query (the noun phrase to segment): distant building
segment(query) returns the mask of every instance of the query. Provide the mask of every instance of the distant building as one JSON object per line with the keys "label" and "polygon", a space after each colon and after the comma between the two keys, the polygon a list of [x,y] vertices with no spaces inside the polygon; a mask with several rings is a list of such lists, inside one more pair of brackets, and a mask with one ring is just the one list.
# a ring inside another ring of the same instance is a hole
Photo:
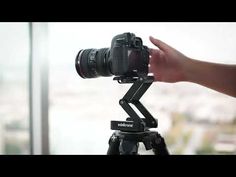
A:
{"label": "distant building", "polygon": [[216,140],[214,147],[215,151],[219,153],[236,154],[236,135],[234,134],[220,134]]}

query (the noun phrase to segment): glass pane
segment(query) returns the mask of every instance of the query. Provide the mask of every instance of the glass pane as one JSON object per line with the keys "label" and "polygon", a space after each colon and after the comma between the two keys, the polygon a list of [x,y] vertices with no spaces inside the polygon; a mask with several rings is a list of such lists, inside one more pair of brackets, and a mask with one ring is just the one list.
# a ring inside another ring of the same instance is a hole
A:
{"label": "glass pane", "polygon": [[[149,34],[166,42],[190,57],[201,59],[205,61],[235,64],[236,52],[235,54],[236,38],[236,23],[49,23],[50,57],[50,70],[49,87],[50,107],[49,111],[51,152],[54,154],[106,154],[108,147],[108,140],[113,132],[110,128],[110,120],[125,120],[128,116],[119,105],[119,101],[124,95],[131,85],[121,85],[111,79],[113,77],[102,77],[91,79],[82,79],[77,73],[74,65],[76,56],[79,50],[84,49],[110,47],[111,40],[115,35],[127,32],[132,32],[143,39],[143,43],[149,47],[156,47],[148,40]],[[158,119],[159,125],[156,130],[165,138],[169,150],[171,154],[206,154],[235,153],[236,117],[236,102],[235,98],[222,94],[198,85],[190,83],[179,83],[171,84],[156,82],[147,91],[141,100],[152,115]],[[141,154],[151,154],[151,152],[145,150],[141,143],[140,148]],[[230,143],[231,150],[224,145],[222,139]]]}
{"label": "glass pane", "polygon": [[1,23],[0,26],[0,94],[0,154],[30,154],[29,139],[29,112],[28,83],[29,73],[28,69],[29,59],[29,31],[27,23]]}

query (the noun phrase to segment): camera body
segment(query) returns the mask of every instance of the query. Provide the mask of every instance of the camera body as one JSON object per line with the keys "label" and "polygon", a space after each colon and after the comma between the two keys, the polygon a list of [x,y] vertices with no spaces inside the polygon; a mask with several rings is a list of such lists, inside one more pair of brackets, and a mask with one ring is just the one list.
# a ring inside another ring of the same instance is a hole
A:
{"label": "camera body", "polygon": [[141,38],[137,37],[132,33],[124,33],[119,35],[118,35],[113,38],[111,44],[109,61],[111,62],[111,71],[115,76],[119,76],[134,77],[146,75],[148,74],[149,54],[147,46],[143,46],[143,42],[142,42]]}
{"label": "camera body", "polygon": [[92,49],[88,49],[80,50],[76,57],[75,64],[76,69],[78,74],[83,78],[95,78],[101,76],[107,77],[113,75],[120,77],[126,78],[139,77],[145,76],[148,74],[149,54],[148,47],[143,45],[141,38],[137,37],[132,33],[125,33],[114,36],[112,40],[110,48]]}

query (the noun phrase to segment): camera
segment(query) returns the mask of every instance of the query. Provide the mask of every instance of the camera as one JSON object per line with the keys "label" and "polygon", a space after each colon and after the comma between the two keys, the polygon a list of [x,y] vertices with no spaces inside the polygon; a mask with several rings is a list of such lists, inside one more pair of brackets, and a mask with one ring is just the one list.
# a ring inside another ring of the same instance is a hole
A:
{"label": "camera", "polygon": [[101,76],[107,77],[112,75],[124,77],[140,77],[148,75],[149,54],[148,47],[143,45],[142,39],[140,37],[136,37],[134,33],[123,33],[115,36],[112,40],[110,48],[93,49],[88,49],[80,50],[76,56],[75,65],[78,74],[83,78],[95,78]]}

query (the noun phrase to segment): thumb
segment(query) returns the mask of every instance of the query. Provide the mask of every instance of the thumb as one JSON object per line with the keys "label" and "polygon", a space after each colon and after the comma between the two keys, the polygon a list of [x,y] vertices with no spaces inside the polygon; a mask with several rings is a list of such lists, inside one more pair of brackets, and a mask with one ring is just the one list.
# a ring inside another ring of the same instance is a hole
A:
{"label": "thumb", "polygon": [[149,39],[152,43],[160,49],[164,51],[166,51],[171,47],[169,46],[165,43],[160,40],[157,39],[151,36],[150,35]]}

